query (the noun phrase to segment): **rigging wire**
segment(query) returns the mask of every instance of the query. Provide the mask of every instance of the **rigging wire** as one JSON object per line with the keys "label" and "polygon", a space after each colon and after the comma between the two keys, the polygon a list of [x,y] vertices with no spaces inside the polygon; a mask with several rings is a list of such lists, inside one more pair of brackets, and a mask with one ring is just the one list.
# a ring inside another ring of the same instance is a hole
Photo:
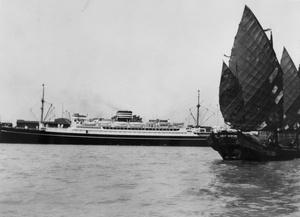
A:
{"label": "rigging wire", "polygon": [[26,102],[27,105],[32,105],[29,109],[28,108],[29,106],[25,110],[24,107],[19,107],[19,109],[15,111],[12,115],[12,117],[16,117],[23,116],[23,114],[27,113],[28,115],[28,111],[38,104],[40,101],[40,91],[37,91],[33,94],[34,96],[30,98],[30,100]]}
{"label": "rigging wire", "polygon": [[[188,111],[190,111],[190,109],[194,109],[197,107],[192,106],[194,107],[191,107],[191,103],[187,104],[184,106],[180,108],[185,108],[183,109],[178,112],[174,112],[173,114],[169,115],[169,117],[173,117],[180,114],[185,113]],[[199,103],[201,103],[205,100],[203,100]]]}
{"label": "rigging wire", "polygon": [[30,111],[36,121],[38,121],[38,120],[34,114],[34,113],[31,108]]}
{"label": "rigging wire", "polygon": [[44,118],[44,120],[46,120],[49,114],[49,111],[51,114],[52,104],[50,104],[50,107],[49,107],[47,112]]}
{"label": "rigging wire", "polygon": [[[55,108],[52,103],[46,102],[44,102],[48,105],[50,105],[44,118],[45,122],[47,119],[47,117],[49,122],[51,119],[56,117],[55,112]],[[49,116],[52,115],[51,117]]]}
{"label": "rigging wire", "polygon": [[[202,115],[202,119],[201,119],[199,124],[201,125],[208,121],[209,119],[215,115],[215,113],[211,111],[209,111],[211,110],[203,106],[200,106],[200,112],[202,108],[202,112],[204,108],[205,109],[205,113],[206,114]],[[195,111],[196,107],[193,107],[189,109],[189,114],[185,119],[186,122],[189,122],[189,118],[192,117],[193,120],[195,125],[197,124],[196,118],[194,117],[193,112]],[[211,115],[205,119],[205,116],[208,114],[206,113],[211,113]]]}

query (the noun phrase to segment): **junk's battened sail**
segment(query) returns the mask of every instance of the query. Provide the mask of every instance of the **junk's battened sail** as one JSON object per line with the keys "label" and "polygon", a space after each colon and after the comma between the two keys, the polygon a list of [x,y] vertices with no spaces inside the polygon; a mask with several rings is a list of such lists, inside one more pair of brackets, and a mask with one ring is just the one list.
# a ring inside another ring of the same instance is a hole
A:
{"label": "junk's battened sail", "polygon": [[284,109],[284,121],[283,126],[285,130],[290,129],[294,129],[299,127],[300,117],[299,108],[300,110],[300,78],[299,78],[297,69],[290,56],[286,49],[287,48],[284,48],[281,60],[281,65],[284,75],[283,74],[283,79],[284,87],[283,85],[284,101],[283,107]]}
{"label": "junk's battened sail", "polygon": [[[240,94],[236,94],[235,100],[244,103],[237,103],[233,109],[230,103],[226,106],[231,109],[223,109],[223,116],[229,117],[229,121],[234,128],[238,128],[243,130],[274,129],[282,125],[282,117],[283,111],[282,106],[283,102],[282,98],[283,92],[282,75],[282,71],[277,59],[271,43],[265,32],[252,12],[246,5],[245,9],[236,35],[229,62],[229,69],[238,81],[241,90]],[[225,93],[220,92],[220,95]]]}
{"label": "junk's battened sail", "polygon": [[241,88],[237,79],[230,70],[227,65],[223,62],[222,72],[220,84],[219,89],[219,99],[220,109],[223,115],[224,121],[229,124],[232,125],[236,125],[240,124],[236,121],[235,115],[237,114],[238,110],[242,108],[244,104],[243,101]]}

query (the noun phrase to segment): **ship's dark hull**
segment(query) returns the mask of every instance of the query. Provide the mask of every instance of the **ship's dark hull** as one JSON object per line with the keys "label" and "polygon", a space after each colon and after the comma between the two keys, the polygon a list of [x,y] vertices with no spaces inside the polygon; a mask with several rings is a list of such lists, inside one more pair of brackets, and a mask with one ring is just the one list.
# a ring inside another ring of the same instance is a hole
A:
{"label": "ship's dark hull", "polygon": [[299,148],[291,147],[282,147],[275,144],[267,146],[258,142],[254,137],[248,136],[240,132],[230,132],[224,131],[217,133],[212,133],[208,138],[208,143],[214,150],[218,151],[221,156],[224,160],[235,160],[258,161],[277,161],[290,160],[300,158],[300,152]]}
{"label": "ship's dark hull", "polygon": [[75,133],[47,132],[42,130],[28,129],[22,129],[7,127],[2,127],[1,132],[2,139],[1,143],[10,143],[33,144],[61,144],[84,145],[120,145],[143,146],[198,146],[203,147],[208,146],[207,137],[193,137],[185,136],[187,137],[177,136],[169,136],[129,135],[111,135],[109,134],[101,135],[86,133]]}

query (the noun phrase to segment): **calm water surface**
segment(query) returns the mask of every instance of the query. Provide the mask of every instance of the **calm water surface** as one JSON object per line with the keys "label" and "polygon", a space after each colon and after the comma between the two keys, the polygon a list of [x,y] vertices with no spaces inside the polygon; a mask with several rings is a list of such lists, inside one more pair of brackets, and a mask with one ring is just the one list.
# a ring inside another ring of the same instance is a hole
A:
{"label": "calm water surface", "polygon": [[108,217],[175,216],[276,216],[300,216],[300,160],[261,163],[253,162],[225,162],[210,148],[182,147],[134,147],[100,146],[79,146],[0,144],[0,216],[63,216],[99,216]]}

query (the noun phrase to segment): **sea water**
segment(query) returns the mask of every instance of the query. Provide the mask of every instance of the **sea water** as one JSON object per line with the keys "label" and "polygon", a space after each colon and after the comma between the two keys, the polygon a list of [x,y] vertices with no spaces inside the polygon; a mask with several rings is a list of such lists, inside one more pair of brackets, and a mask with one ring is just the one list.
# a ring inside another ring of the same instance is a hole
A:
{"label": "sea water", "polygon": [[280,162],[260,162],[222,161],[218,153],[208,147],[146,147],[124,146],[92,146],[0,144],[0,216],[23,216],[76,217],[81,216],[126,217],[159,216],[163,217],[208,216],[300,216],[300,160],[296,160]]}

